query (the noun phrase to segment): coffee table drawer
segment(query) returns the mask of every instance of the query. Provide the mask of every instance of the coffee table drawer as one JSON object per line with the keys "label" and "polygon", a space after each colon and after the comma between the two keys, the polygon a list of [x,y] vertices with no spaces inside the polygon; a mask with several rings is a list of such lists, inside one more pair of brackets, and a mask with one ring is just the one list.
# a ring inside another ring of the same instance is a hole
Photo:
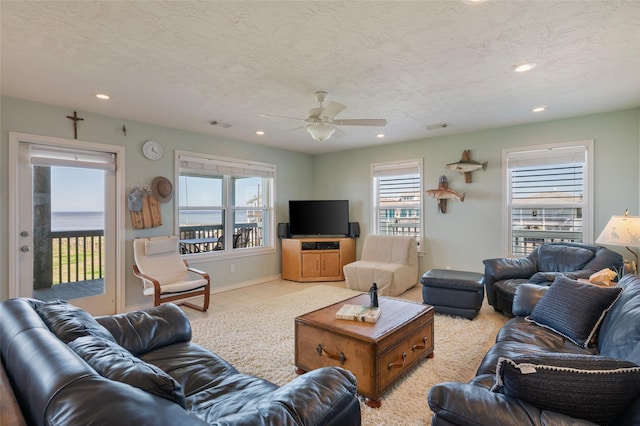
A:
{"label": "coffee table drawer", "polygon": [[379,371],[380,391],[384,392],[393,382],[401,377],[416,364],[422,360],[432,355],[434,347],[433,340],[433,321],[431,317],[427,322],[422,322],[413,326],[413,332],[408,335],[401,336],[392,344],[381,349],[379,355],[380,362],[378,364]]}
{"label": "coffee table drawer", "polygon": [[374,352],[371,343],[304,324],[296,323],[295,364],[300,370],[309,371],[322,367],[337,366],[344,368],[352,372],[358,380],[358,392],[363,395],[372,395],[371,379],[374,375]]}

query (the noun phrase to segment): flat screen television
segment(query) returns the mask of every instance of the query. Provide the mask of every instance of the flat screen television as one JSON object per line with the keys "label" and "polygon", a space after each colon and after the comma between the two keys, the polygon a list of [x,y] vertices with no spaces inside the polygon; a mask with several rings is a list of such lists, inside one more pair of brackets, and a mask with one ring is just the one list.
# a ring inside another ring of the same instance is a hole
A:
{"label": "flat screen television", "polygon": [[307,235],[311,236],[324,235],[347,235],[349,232],[349,207],[348,200],[289,200],[289,231],[291,235],[295,235],[302,236]]}

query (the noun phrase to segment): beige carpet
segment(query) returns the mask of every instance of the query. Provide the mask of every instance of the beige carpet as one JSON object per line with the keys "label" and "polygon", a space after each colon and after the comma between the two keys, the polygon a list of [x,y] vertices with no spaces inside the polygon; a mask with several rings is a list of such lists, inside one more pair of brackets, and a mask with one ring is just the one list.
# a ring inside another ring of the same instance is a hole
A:
{"label": "beige carpet", "polygon": [[[282,385],[296,378],[294,362],[294,317],[341,300],[359,293],[355,291],[321,285],[315,286],[290,294],[261,301],[243,312],[223,313],[192,321],[193,341],[220,355],[242,372],[258,376],[277,384]],[[434,358],[424,360],[406,377],[400,380],[382,396],[382,407],[373,409],[361,402],[362,414],[362,425],[430,425],[432,414],[427,405],[427,394],[432,385],[445,381],[467,381],[473,376],[482,358],[493,342],[498,330],[507,319],[496,312],[485,303],[478,316],[472,321],[460,318],[437,314],[434,321],[435,331],[435,341]]]}

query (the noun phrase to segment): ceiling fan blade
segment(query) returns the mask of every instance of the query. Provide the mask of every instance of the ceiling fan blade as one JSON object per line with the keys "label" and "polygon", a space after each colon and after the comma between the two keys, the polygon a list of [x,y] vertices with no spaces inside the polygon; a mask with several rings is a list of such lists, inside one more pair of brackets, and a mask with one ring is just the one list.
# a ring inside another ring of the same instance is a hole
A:
{"label": "ceiling fan blade", "polygon": [[275,118],[290,119],[295,120],[304,121],[306,120],[305,118],[301,118],[284,116],[267,114],[260,114],[260,117]]}
{"label": "ceiling fan blade", "polygon": [[339,125],[363,126],[385,126],[387,122],[386,119],[345,119],[341,120],[333,120],[332,124]]}
{"label": "ceiling fan blade", "polygon": [[332,120],[335,116],[346,108],[346,106],[336,102],[329,102],[329,104],[322,111],[319,116],[322,118],[325,118],[329,120]]}
{"label": "ceiling fan blade", "polygon": [[333,136],[336,137],[342,137],[347,136],[347,133],[339,128],[336,127],[336,130]]}

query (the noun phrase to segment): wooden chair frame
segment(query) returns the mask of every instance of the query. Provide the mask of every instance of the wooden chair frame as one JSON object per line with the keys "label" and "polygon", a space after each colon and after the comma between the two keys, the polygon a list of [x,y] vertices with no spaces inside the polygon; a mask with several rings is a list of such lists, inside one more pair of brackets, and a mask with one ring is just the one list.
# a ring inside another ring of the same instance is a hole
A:
{"label": "wooden chair frame", "polygon": [[173,302],[184,299],[200,296],[204,296],[204,301],[202,307],[199,306],[190,302],[183,302],[181,304],[200,311],[205,312],[208,310],[210,299],[210,279],[209,274],[201,270],[189,266],[186,260],[183,261],[188,271],[200,275],[207,280],[207,284],[202,287],[178,293],[161,293],[161,287],[159,281],[148,275],[142,273],[139,269],[137,265],[133,264],[133,269],[134,275],[142,280],[150,281],[154,287],[154,306],[158,306],[162,303],[169,302]]}

